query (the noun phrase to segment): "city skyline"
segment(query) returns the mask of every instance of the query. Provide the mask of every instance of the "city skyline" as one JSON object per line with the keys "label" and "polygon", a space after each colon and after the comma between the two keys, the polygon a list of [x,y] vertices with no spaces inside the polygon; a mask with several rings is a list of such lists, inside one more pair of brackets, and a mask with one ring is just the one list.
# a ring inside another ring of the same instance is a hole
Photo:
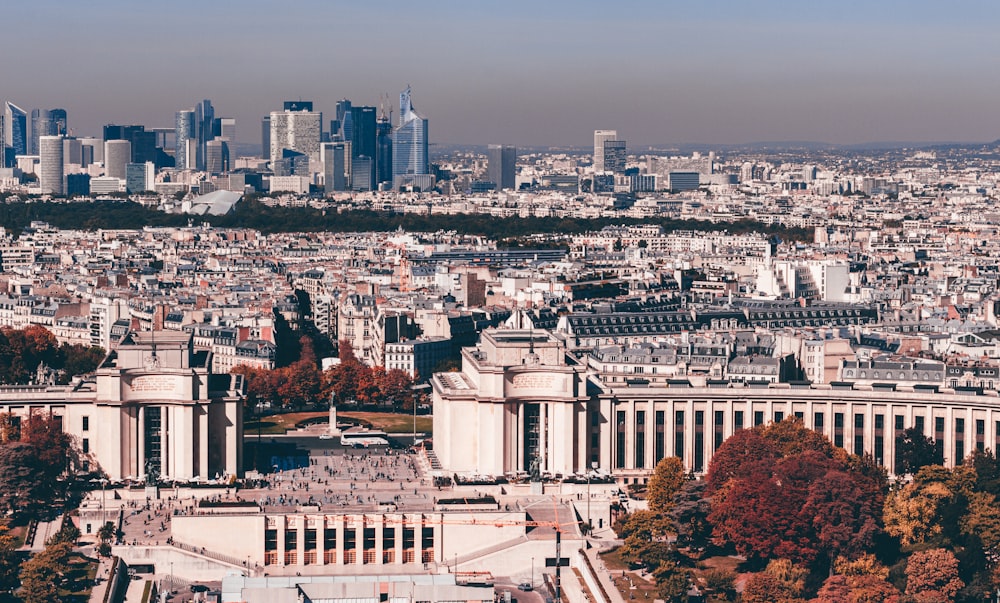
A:
{"label": "city skyline", "polygon": [[[78,5],[47,0],[35,5],[15,4],[5,11],[10,22],[32,22],[39,11],[48,14],[45,45],[35,41],[36,28],[12,28],[8,33],[9,47],[25,49],[24,59],[6,63],[0,97],[25,108],[66,107],[71,129],[78,135],[97,135],[105,123],[141,123],[151,127],[171,127],[175,113],[211,97],[221,113],[247,125],[238,130],[240,143],[254,142],[254,125],[287,98],[311,99],[329,117],[338,98],[372,106],[409,84],[418,91],[421,110],[434,124],[434,144],[515,144],[519,146],[586,146],[594,128],[616,128],[635,150],[651,145],[805,140],[841,144],[883,141],[990,141],[1000,137],[993,115],[1000,96],[1000,83],[989,76],[1000,42],[990,30],[1000,16],[1000,8],[985,2],[964,2],[961,10],[929,2],[838,3],[802,5],[776,1],[687,6],[631,1],[611,9],[597,2],[485,5],[438,2],[397,18],[403,3],[381,3],[378,8],[309,2],[285,14],[261,1],[198,6],[199,23],[218,23],[217,29],[192,26],[195,5],[188,0],[140,8],[114,0]],[[75,57],[91,54],[94,61],[66,61],[69,43],[80,42]]]}

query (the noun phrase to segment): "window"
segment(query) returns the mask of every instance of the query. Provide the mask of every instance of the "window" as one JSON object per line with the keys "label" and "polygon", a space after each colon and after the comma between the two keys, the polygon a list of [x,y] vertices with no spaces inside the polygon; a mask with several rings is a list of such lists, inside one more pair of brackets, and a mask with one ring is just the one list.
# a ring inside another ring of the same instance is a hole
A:
{"label": "window", "polygon": [[87,455],[90,451],[89,439],[87,438],[83,438],[82,441],[82,452]]}
{"label": "window", "polygon": [[645,464],[645,422],[646,411],[636,411],[635,416],[635,459],[634,466],[637,468],[644,468]]}
{"label": "window", "polygon": [[89,416],[83,416],[82,419],[82,431],[89,431]]}

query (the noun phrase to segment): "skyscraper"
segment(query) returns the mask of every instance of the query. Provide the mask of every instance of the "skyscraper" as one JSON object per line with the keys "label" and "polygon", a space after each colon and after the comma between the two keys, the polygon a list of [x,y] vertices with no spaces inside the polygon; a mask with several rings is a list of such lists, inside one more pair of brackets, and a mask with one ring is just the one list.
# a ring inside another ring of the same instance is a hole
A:
{"label": "skyscraper", "polygon": [[74,137],[64,137],[63,141],[64,147],[64,165],[72,165],[83,166],[82,145],[81,140]]}
{"label": "skyscraper", "polygon": [[595,173],[606,171],[604,160],[604,142],[610,140],[617,140],[617,130],[595,130],[594,135],[593,167]]}
{"label": "skyscraper", "polygon": [[331,139],[335,138],[342,141],[352,141],[353,133],[352,102],[347,99],[342,99],[336,102],[335,108],[337,127],[337,132],[331,131]]}
{"label": "skyscraper", "polygon": [[55,135],[66,136],[68,133],[68,128],[67,113],[65,109],[56,108],[58,109],[50,109],[50,116],[55,127]]}
{"label": "skyscraper", "polygon": [[604,142],[603,157],[604,171],[622,175],[625,171],[627,159],[626,141],[622,140],[607,140]]}
{"label": "skyscraper", "polygon": [[219,174],[229,171],[229,148],[227,142],[220,138],[206,142],[206,171],[212,174]]}
{"label": "skyscraper", "polygon": [[516,148],[512,145],[489,145],[488,152],[487,180],[494,183],[497,190],[512,189],[516,188]]}
{"label": "skyscraper", "polygon": [[393,147],[391,122],[388,116],[382,111],[376,123],[376,153],[375,160],[376,166],[376,187],[384,183],[392,183],[392,153]]}
{"label": "skyscraper", "polygon": [[359,177],[357,170],[352,170],[352,185],[355,190],[371,190],[374,186],[375,171],[374,166],[376,160],[377,144],[376,109],[370,106],[353,106],[351,111],[352,137],[352,159],[363,157],[368,158],[371,164],[367,172]]}
{"label": "skyscraper", "polygon": [[39,141],[39,182],[42,194],[64,195],[64,186],[63,182],[64,168],[63,139],[59,136],[40,136]]}
{"label": "skyscraper", "polygon": [[411,90],[408,86],[400,95],[400,115],[399,124],[396,129],[393,144],[393,175],[394,187],[398,188],[402,177],[414,175],[425,175],[429,173],[428,138],[428,120],[415,111],[411,102]]}
{"label": "skyscraper", "polygon": [[197,139],[196,132],[195,109],[177,111],[175,118],[175,166],[178,170],[195,169],[197,157],[193,156],[189,157],[189,145],[188,141]]}
{"label": "skyscraper", "polygon": [[126,140],[110,140],[105,142],[105,176],[117,178],[123,180],[127,179],[127,166],[131,161],[131,143]]}
{"label": "skyscraper", "polygon": [[27,113],[12,103],[6,101],[3,119],[4,123],[2,145],[11,148],[14,155],[24,155],[28,153],[27,142]]}
{"label": "skyscraper", "polygon": [[332,142],[322,144],[322,161],[324,176],[324,186],[327,193],[338,191],[346,191],[348,187],[346,173],[350,145],[342,142]]}
{"label": "skyscraper", "polygon": [[235,118],[222,117],[220,118],[216,118],[213,124],[213,135],[217,138],[222,138],[231,143],[235,142],[236,126],[236,122]]}
{"label": "skyscraper", "polygon": [[161,149],[157,148],[157,137],[155,131],[147,131],[143,125],[125,125],[109,124],[104,127],[104,142],[111,140],[123,140],[131,142],[131,162],[138,163],[152,162],[162,165],[160,158]]}
{"label": "skyscraper", "polygon": [[57,135],[57,126],[55,121],[52,116],[51,111],[45,110],[33,109],[31,119],[31,137],[32,143],[29,152],[36,154],[40,154],[39,139],[42,136],[50,136]]}
{"label": "skyscraper", "polygon": [[302,106],[308,108],[303,110],[287,110],[270,113],[270,159],[272,163],[282,159],[282,150],[287,149],[308,155],[311,160],[319,161],[322,121],[322,113],[311,111],[312,103],[303,100],[296,103],[286,102],[286,107],[290,106],[295,107]]}
{"label": "skyscraper", "polygon": [[129,193],[141,193],[153,190],[155,181],[155,165],[151,162],[143,163],[128,163],[126,167],[126,191]]}
{"label": "skyscraper", "polygon": [[200,115],[201,119],[197,125],[198,147],[198,155],[196,165],[198,170],[205,170],[206,154],[206,143],[214,138],[213,129],[213,123],[215,118],[214,109],[210,100],[204,99],[200,105]]}
{"label": "skyscraper", "polygon": [[270,115],[263,117],[261,124],[262,148],[261,158],[269,158],[270,154],[270,131],[271,127],[270,122]]}

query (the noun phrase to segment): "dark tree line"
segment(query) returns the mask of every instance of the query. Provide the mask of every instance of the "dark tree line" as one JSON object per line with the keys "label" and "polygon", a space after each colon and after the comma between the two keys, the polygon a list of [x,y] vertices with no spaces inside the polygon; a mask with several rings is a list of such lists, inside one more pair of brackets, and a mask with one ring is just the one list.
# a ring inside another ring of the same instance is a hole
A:
{"label": "dark tree line", "polygon": [[[724,223],[663,218],[637,219],[632,218],[522,217],[499,218],[483,214],[433,215],[427,214],[400,214],[367,210],[354,210],[338,213],[333,205],[328,211],[308,208],[269,207],[251,198],[236,206],[233,212],[225,216],[205,216],[198,219],[219,227],[253,228],[265,233],[288,232],[341,232],[392,231],[400,228],[413,232],[434,232],[440,230],[453,230],[463,234],[483,235],[515,245],[524,244],[524,237],[539,233],[577,234],[610,225],[657,224],[668,230],[728,231],[739,234],[753,232],[775,235],[787,240],[811,240],[812,232],[807,229],[786,227],[749,220]],[[145,226],[186,226],[190,217],[185,215],[167,214],[127,201],[102,201],[90,203],[14,202],[0,203],[0,225],[12,232],[20,232],[34,220],[44,221],[59,228],[95,230],[101,228],[139,229]]]}
{"label": "dark tree line", "polygon": [[24,329],[0,328],[0,384],[27,384],[36,378],[39,366],[43,364],[53,370],[56,383],[68,383],[72,377],[94,371],[106,355],[102,348],[75,344],[60,344],[52,333],[43,327],[32,324]]}

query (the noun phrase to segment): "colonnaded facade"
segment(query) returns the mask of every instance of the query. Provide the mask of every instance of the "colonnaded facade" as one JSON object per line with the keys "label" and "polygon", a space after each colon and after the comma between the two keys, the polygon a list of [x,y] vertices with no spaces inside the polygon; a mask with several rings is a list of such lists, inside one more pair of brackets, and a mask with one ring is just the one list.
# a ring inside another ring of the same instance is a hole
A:
{"label": "colonnaded facade", "polygon": [[[517,544],[526,534],[527,517],[525,513],[482,510],[474,512],[440,512],[434,511],[406,513],[379,512],[333,513],[312,512],[284,513],[263,513],[255,508],[244,513],[224,509],[215,514],[183,513],[172,518],[172,534],[176,544],[197,549],[204,548],[239,562],[245,559],[252,566],[274,567],[333,566],[342,570],[367,566],[398,566],[399,570],[423,571],[425,564],[444,563],[494,547],[499,543]],[[221,530],[228,536],[223,539],[217,538]]]}
{"label": "colonnaded facade", "polygon": [[721,443],[738,430],[795,416],[851,453],[870,453],[878,463],[894,473],[897,442],[906,428],[914,427],[935,440],[948,466],[955,466],[974,450],[997,450],[1000,445],[1000,397],[933,387],[837,382],[830,384],[741,384],[715,380],[697,387],[682,378],[652,385],[646,380],[607,384],[588,368],[586,358],[565,348],[562,339],[545,331],[485,330],[477,347],[464,349],[462,372],[434,374],[434,450],[445,470],[495,475],[530,471],[535,457],[543,473],[568,475],[602,468],[624,483],[643,483],[661,457],[680,456],[687,470],[702,474]]}
{"label": "colonnaded facade", "polygon": [[0,412],[11,413],[15,428],[30,415],[38,413],[53,417],[76,441],[83,455],[84,469],[103,472],[110,480],[139,479],[149,474],[176,480],[211,479],[217,476],[242,474],[242,404],[244,385],[242,376],[211,373],[211,352],[194,348],[191,334],[172,332],[130,332],[105,359],[93,377],[65,386],[8,386],[0,388]]}

